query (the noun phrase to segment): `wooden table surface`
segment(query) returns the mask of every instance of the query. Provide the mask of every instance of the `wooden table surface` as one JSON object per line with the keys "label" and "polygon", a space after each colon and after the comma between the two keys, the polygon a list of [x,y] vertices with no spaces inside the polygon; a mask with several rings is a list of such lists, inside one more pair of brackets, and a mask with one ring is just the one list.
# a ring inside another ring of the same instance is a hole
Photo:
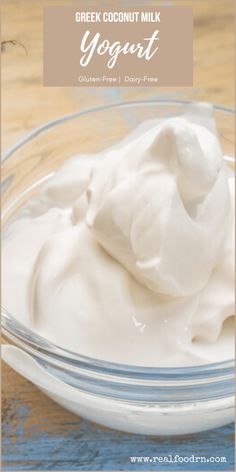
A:
{"label": "wooden table surface", "polygon": [[[2,58],[2,144],[4,149],[12,144],[24,134],[39,124],[69,112],[102,104],[126,100],[161,97],[166,98],[204,100],[232,107],[233,103],[234,63],[233,0],[208,0],[176,1],[167,3],[192,5],[194,15],[194,88],[82,88],[42,87],[42,14],[44,5],[59,5],[76,3],[71,1],[2,1],[2,40],[16,40],[25,45],[27,54],[22,46],[9,44],[4,47]],[[129,456],[146,456],[171,454],[188,455],[214,455],[226,457],[226,463],[208,464],[207,470],[233,470],[233,425],[209,432],[178,438],[152,438],[124,434],[98,427],[71,414],[50,400],[35,388],[32,384],[21,377],[7,366],[3,365],[2,370],[3,470],[162,470],[161,465],[139,464],[138,467],[130,463]],[[180,463],[167,465],[164,470],[206,470],[206,465],[199,463],[184,465]],[[99,1],[109,6],[130,5],[135,2]],[[144,3],[157,6],[168,2],[150,1]],[[81,0],[80,5],[93,5],[97,2]]]}

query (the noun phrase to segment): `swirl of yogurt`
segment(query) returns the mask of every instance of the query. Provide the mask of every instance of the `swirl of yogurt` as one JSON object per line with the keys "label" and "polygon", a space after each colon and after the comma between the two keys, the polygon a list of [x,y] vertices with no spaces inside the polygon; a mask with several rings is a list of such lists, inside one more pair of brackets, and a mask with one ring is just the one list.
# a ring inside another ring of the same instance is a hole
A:
{"label": "swirl of yogurt", "polygon": [[70,158],[48,181],[37,196],[30,200],[9,224],[4,235],[3,248],[3,301],[7,309],[24,324],[58,345],[88,356],[115,362],[149,366],[180,366],[213,362],[233,357],[233,335],[232,316],[234,312],[233,223],[233,174],[225,164],[216,134],[206,127],[189,119],[178,117],[145,123],[121,143],[96,155],[83,155]]}
{"label": "swirl of yogurt", "polygon": [[205,128],[181,118],[174,118],[166,121],[123,147],[113,159],[109,152],[106,157],[94,170],[88,189],[89,204],[86,221],[94,236],[108,253],[117,259],[139,282],[158,293],[176,296],[186,296],[196,293],[204,287],[217,264],[222,250],[222,245],[229,227],[229,215],[225,210],[229,205],[229,194],[227,178],[219,144],[215,136]]}

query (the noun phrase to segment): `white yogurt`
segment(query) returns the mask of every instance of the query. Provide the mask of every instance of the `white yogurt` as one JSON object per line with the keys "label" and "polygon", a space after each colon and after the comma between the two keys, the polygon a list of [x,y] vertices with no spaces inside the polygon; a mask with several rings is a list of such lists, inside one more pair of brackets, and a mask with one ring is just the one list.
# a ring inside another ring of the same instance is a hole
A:
{"label": "white yogurt", "polygon": [[205,127],[186,119],[177,117],[144,125],[118,145],[97,155],[76,156],[67,161],[46,184],[38,196],[31,200],[8,226],[3,241],[3,302],[8,311],[36,332],[60,346],[84,355],[117,363],[162,367],[186,366],[220,361],[234,357],[232,316],[234,312],[233,249],[233,174],[226,166],[216,136]]}

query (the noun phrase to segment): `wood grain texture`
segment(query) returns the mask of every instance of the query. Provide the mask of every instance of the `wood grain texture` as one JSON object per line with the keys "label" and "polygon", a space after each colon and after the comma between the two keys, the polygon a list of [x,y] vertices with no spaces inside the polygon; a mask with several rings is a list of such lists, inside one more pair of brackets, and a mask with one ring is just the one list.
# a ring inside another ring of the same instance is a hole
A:
{"label": "wood grain texture", "polygon": [[[13,143],[28,131],[48,120],[76,110],[119,101],[159,97],[166,98],[204,100],[228,106],[233,106],[234,63],[234,2],[230,0],[200,0],[174,1],[175,4],[191,5],[194,13],[194,88],[116,88],[76,88],[42,87],[42,23],[43,5],[68,5],[76,2],[63,0],[39,1],[15,1],[7,0],[2,2],[2,40],[14,39],[24,44],[27,49],[28,55],[21,46],[6,45],[2,57],[2,105],[3,127],[2,145],[4,149]],[[209,432],[178,438],[153,438],[124,434],[102,428],[82,420],[63,409],[38,391],[32,384],[21,377],[7,366],[3,365],[2,374],[3,393],[2,398],[3,420],[3,470],[207,470],[234,470],[233,449],[233,425]],[[226,463],[208,464],[199,463],[191,464],[178,463],[165,465],[157,464],[130,464],[129,456],[156,456],[169,454],[215,456],[226,456]],[[113,7],[133,5],[132,1],[104,1],[100,0],[99,4]],[[91,6],[98,2],[80,0],[80,6]],[[166,2],[153,0],[144,3],[157,6]],[[136,4],[145,2],[136,0]]]}
{"label": "wood grain texture", "polygon": [[[3,0],[2,5],[2,40],[14,39],[25,45],[28,52],[28,56],[22,47],[10,45],[6,46],[2,59],[2,93],[3,127],[3,147],[8,146],[18,139],[23,133],[48,120],[72,111],[110,102],[157,96],[203,100],[233,106],[234,68],[234,0],[200,0],[174,1],[174,3],[192,6],[194,17],[194,87],[182,88],[116,88],[88,88],[42,87],[42,56],[43,52],[42,23],[43,7],[47,5],[68,5],[76,2],[64,0],[19,1]],[[99,0],[99,4],[112,6],[133,5],[134,1],[105,1]],[[80,0],[80,7],[94,5],[94,1]],[[165,4],[165,1],[150,0],[145,4],[152,5]],[[136,0],[137,5],[144,2]]]}

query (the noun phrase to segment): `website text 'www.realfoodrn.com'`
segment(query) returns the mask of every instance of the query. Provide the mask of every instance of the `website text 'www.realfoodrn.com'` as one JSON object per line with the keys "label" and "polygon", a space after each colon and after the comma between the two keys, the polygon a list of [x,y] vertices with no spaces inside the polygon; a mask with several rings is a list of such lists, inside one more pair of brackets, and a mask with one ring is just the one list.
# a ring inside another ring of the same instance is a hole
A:
{"label": "website text 'www.realfoodrn.com'", "polygon": [[226,463],[227,461],[226,457],[222,456],[194,456],[196,455],[183,456],[179,455],[175,454],[177,455],[155,456],[132,456],[129,458],[131,463],[136,463],[134,464],[141,463]]}

